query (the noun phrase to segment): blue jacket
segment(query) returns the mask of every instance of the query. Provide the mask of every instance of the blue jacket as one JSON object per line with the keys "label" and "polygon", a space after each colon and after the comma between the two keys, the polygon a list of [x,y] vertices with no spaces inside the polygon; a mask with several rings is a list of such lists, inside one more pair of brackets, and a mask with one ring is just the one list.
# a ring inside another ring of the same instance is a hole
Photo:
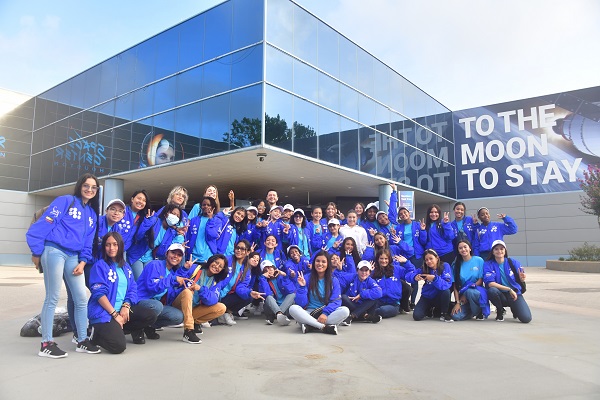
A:
{"label": "blue jacket", "polygon": [[226,294],[235,293],[241,298],[245,300],[251,300],[250,293],[252,290],[252,276],[251,269],[248,270],[246,274],[243,274],[244,265],[242,267],[237,275],[235,274],[236,268],[236,264],[232,257],[228,257],[229,272],[226,278],[219,285],[221,289],[225,288],[231,282],[233,283],[232,287],[225,295],[221,294],[221,298],[225,297]]}
{"label": "blue jacket", "polygon": [[487,292],[485,288],[481,286],[477,286],[474,282],[467,281],[459,291],[459,294],[463,294],[466,290],[471,289],[475,289],[479,292],[480,296],[478,302],[483,314],[486,319],[490,314],[490,310]]}
{"label": "blue jacket", "polygon": [[262,247],[260,243],[259,244],[260,238],[260,233],[255,223],[249,222],[248,222],[246,231],[241,235],[239,240],[245,239],[248,240],[251,245],[253,244],[258,248]]}
{"label": "blue jacket", "polygon": [[[224,281],[216,282],[214,280],[206,282],[206,284],[201,284],[201,280],[202,275],[207,273],[207,268],[201,268],[199,265],[196,269],[190,268],[193,271],[189,277],[191,279],[198,277],[196,284],[200,285],[200,289],[194,292],[193,299],[193,306],[203,305],[207,306],[211,306],[215,304],[219,301],[220,292]],[[200,274],[200,276],[196,275]]]}
{"label": "blue jacket", "polygon": [[[265,293],[265,297],[269,296],[273,296],[277,302],[281,302],[285,296],[296,292],[295,282],[290,279],[289,275],[284,276],[279,274],[276,278],[267,279],[264,275],[260,275],[259,280],[259,292]],[[277,286],[279,289],[279,297],[275,293],[275,288],[272,280],[276,280]]]}
{"label": "blue jacket", "polygon": [[140,214],[137,222],[136,218],[128,205],[124,217],[119,224],[125,226],[130,236],[129,242],[130,244],[129,248],[125,247],[128,263],[132,265],[144,254],[149,247],[146,237],[143,234],[140,239],[137,239],[137,233],[146,217]]}
{"label": "blue jacket", "polygon": [[[328,315],[334,311],[341,306],[341,294],[340,285],[338,279],[333,275],[332,280],[331,294],[330,296],[329,303],[325,305],[322,311],[323,314]],[[306,308],[309,302],[309,290],[310,274],[308,274],[303,276],[307,284],[304,286],[296,285],[296,296],[295,303],[304,308]]]}
{"label": "blue jacket", "polygon": [[[98,217],[98,229],[97,242],[95,250],[93,253],[93,262],[96,262],[100,257],[102,253],[101,243],[104,236],[108,231],[108,223],[106,215]],[[130,248],[133,237],[134,236],[129,234],[129,229],[126,233],[123,228],[124,225],[120,223],[115,223],[110,231],[118,233],[123,237],[124,243],[124,249]]]}
{"label": "blue jacket", "polygon": [[[173,243],[182,243],[183,239],[173,227],[167,227],[166,232],[160,244],[153,248],[152,255],[154,259],[164,259],[169,246]],[[162,220],[159,218],[157,213],[151,217],[144,219],[134,238],[137,241],[143,241],[148,230],[153,229],[154,237],[156,238],[162,226]],[[142,255],[154,244],[147,244],[147,246],[142,254]]]}
{"label": "blue jacket", "polygon": [[437,222],[434,222],[428,231],[424,230],[420,231],[421,233],[425,232],[427,236],[427,241],[426,248],[431,248],[435,250],[440,256],[453,252],[453,248],[452,241],[454,239],[455,235],[454,231],[450,223],[441,222],[442,229],[438,230],[437,226]]}
{"label": "blue jacket", "polygon": [[[97,221],[97,213],[89,204],[83,205],[81,198],[70,195],[64,195],[56,198],[48,207],[44,213],[35,223],[31,225],[26,234],[27,243],[34,256],[40,257],[44,250],[45,245],[55,247],[72,255],[78,255],[78,262],[88,262],[92,260],[92,250]],[[73,206],[69,209],[72,202]]]}
{"label": "blue jacket", "polygon": [[[414,254],[413,248],[403,241],[400,241],[398,245],[394,244],[390,244],[390,251],[393,256],[401,255],[408,259],[410,259]],[[375,261],[375,251],[373,246],[367,246],[362,256],[363,260],[371,261]]]}
{"label": "blue jacket", "polygon": [[338,233],[338,235],[334,242],[339,240],[340,244],[338,247],[329,247],[328,244],[332,236],[331,232],[327,231],[325,234],[317,234],[313,235],[311,247],[322,249],[327,245],[327,250],[333,249],[339,252],[341,244],[344,239],[343,235]]}
{"label": "blue jacket", "polygon": [[[489,288],[489,283],[494,282],[502,284],[500,268],[499,264],[497,263],[495,259],[485,261],[483,268],[483,279],[485,287]],[[521,285],[517,282],[514,274],[506,258],[503,265],[506,276],[510,284],[518,294],[522,294],[521,291]],[[519,271],[523,269],[519,261],[513,258],[511,259],[516,270]]]}
{"label": "blue jacket", "polygon": [[186,235],[186,239],[188,246],[186,250],[186,258],[193,253],[202,219],[207,219],[205,227],[205,240],[213,255],[217,253],[217,245],[216,240],[219,235],[219,231],[221,224],[220,220],[214,217],[209,219],[204,216],[199,215],[190,219],[190,223]]}
{"label": "blue jacket", "polygon": [[150,299],[167,289],[167,299],[166,304],[171,305],[183,288],[177,281],[177,276],[181,276],[186,278],[190,271],[182,267],[176,270],[171,270],[171,273],[167,275],[166,261],[162,260],[153,260],[145,265],[143,270],[137,281],[137,292],[139,300]]}
{"label": "blue jacket", "polygon": [[348,283],[344,294],[350,297],[354,297],[360,294],[360,299],[354,304],[362,304],[364,300],[376,300],[381,298],[383,294],[382,289],[375,280],[370,277],[368,277],[363,281],[360,280],[358,274],[354,273],[352,279]]}
{"label": "blue jacket", "polygon": [[463,230],[461,233],[458,228],[458,224],[456,220],[452,221],[451,225],[455,235],[453,242],[454,247],[456,247],[458,240],[465,238],[469,240],[474,247],[475,235],[475,231],[476,225],[475,225],[471,216],[463,216]]}
{"label": "blue jacket", "polygon": [[280,220],[272,221],[268,222],[267,226],[259,229],[261,239],[260,240],[261,248],[264,247],[264,243],[268,235],[274,235],[277,239],[277,248],[283,252],[283,247],[284,237],[287,239],[288,234],[284,233],[283,229],[285,228],[286,224]]}
{"label": "blue jacket", "polygon": [[[322,238],[323,232],[328,232],[327,226],[323,227],[320,223],[316,225],[312,220],[307,223],[306,229],[308,230],[309,238],[309,243],[311,247],[311,254],[315,253],[322,249]],[[316,234],[315,230],[318,226],[320,232]],[[317,234],[319,237],[318,239],[314,239]]]}
{"label": "blue jacket", "polygon": [[518,228],[515,222],[511,217],[505,216],[503,223],[497,222],[490,222],[488,225],[478,224],[475,227],[474,244],[473,248],[475,255],[479,255],[482,252],[491,250],[492,244],[495,240],[503,240],[504,235],[517,234]]}
{"label": "blue jacket", "polygon": [[288,236],[289,240],[289,245],[294,245],[299,246],[300,240],[300,230],[302,230],[302,234],[304,235],[304,239],[306,242],[308,250],[308,254],[300,254],[306,257],[310,257],[312,253],[312,248],[310,231],[307,227],[303,228],[299,228],[295,225],[291,224]]}
{"label": "blue jacket", "polygon": [[377,279],[373,278],[382,289],[382,296],[379,301],[383,305],[399,305],[402,294],[402,280],[406,280],[408,274],[414,271],[415,267],[409,260],[403,265],[394,261],[393,264],[393,275],[389,277],[383,276]]}
{"label": "blue jacket", "polygon": [[235,227],[230,223],[230,217],[221,211],[212,218],[219,222],[218,229],[218,236],[216,240],[216,244],[217,248],[215,253],[222,254],[228,256],[233,255],[233,248],[231,248],[231,253],[227,252],[232,236],[236,234],[234,246],[241,239],[241,235],[238,236],[237,231],[235,231]]}
{"label": "blue jacket", "polygon": [[[89,284],[91,295],[88,304],[88,318],[91,324],[104,323],[109,322],[112,318],[108,311],[101,306],[98,301],[103,296],[107,296],[111,305],[115,306],[119,278],[116,272],[117,265],[108,265],[103,259],[99,259],[93,266],[90,272]],[[136,281],[134,279],[133,272],[127,262],[123,267],[123,271],[127,279],[127,291],[123,301],[133,305],[138,302]]]}
{"label": "blue jacket", "polygon": [[289,276],[292,269],[297,275],[298,270],[304,274],[305,274],[310,272],[309,261],[306,257],[301,256],[299,262],[295,263],[292,259],[288,259],[284,264],[283,268],[278,268],[284,271]]}
{"label": "blue jacket", "polygon": [[[428,281],[423,285],[421,295],[426,298],[431,299],[435,298],[439,293],[441,291],[447,290],[451,287],[453,279],[452,276],[452,271],[450,265],[447,263],[443,263],[442,268],[443,269],[441,273],[436,275],[433,281],[430,282]],[[421,268],[418,268],[406,275],[406,281],[411,283],[415,282],[415,277],[420,274],[424,274]]]}

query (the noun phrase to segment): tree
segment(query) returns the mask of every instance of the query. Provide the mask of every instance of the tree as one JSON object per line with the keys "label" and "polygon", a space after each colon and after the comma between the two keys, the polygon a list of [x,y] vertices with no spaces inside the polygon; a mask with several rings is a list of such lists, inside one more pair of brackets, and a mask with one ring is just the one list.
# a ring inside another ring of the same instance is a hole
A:
{"label": "tree", "polygon": [[232,122],[231,133],[226,131],[223,135],[223,142],[230,142],[230,148],[236,147],[241,148],[248,147],[253,145],[260,144],[261,138],[261,120],[257,118],[249,119],[251,118],[244,117],[241,122],[236,119]]}
{"label": "tree", "polygon": [[584,195],[581,198],[582,210],[586,213],[594,215],[598,217],[598,223],[600,227],[600,167],[589,164],[587,171],[584,171],[584,179],[580,180],[580,188],[584,191]]}

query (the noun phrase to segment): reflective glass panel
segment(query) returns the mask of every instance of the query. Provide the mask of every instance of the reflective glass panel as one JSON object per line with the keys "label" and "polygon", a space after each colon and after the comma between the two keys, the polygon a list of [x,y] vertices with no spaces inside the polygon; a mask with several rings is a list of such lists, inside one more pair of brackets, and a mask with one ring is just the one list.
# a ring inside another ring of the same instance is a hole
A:
{"label": "reflective glass panel", "polygon": [[318,23],[318,67],[334,77],[339,78],[339,49],[338,42],[339,34],[320,20]]}
{"label": "reflective glass panel", "polygon": [[262,69],[263,53],[261,45],[258,45],[235,53],[231,55],[232,69],[232,80],[231,87],[235,88],[258,82],[262,80]]}
{"label": "reflective glass panel", "polygon": [[131,48],[117,56],[118,60],[117,94],[118,95],[122,94],[131,90],[135,88],[135,78],[136,50],[135,48]]}
{"label": "reflective glass panel", "polygon": [[179,69],[182,70],[198,64],[204,60],[203,56],[204,38],[204,27],[205,15],[202,14],[182,23],[177,29],[179,32]]}
{"label": "reflective glass panel", "polygon": [[291,140],[293,120],[293,104],[291,95],[269,85],[266,86],[265,111],[265,143],[279,147],[288,150],[292,150],[292,140]]}
{"label": "reflective glass panel", "polygon": [[317,19],[301,8],[296,6],[294,9],[293,30],[294,48],[294,55],[307,62],[313,65],[317,65],[317,32],[318,28]]}
{"label": "reflective glass panel", "polygon": [[[133,112],[132,117],[128,120],[134,120],[146,117],[152,114],[153,107],[153,103],[154,91],[156,85],[151,85],[138,90],[137,90],[126,97],[133,96]],[[117,110],[118,108],[120,98],[117,101]]]}
{"label": "reflective glass panel", "polygon": [[318,155],[319,159],[339,165],[340,161],[339,123],[340,117],[336,114],[319,107],[318,112],[318,140],[319,150]]}
{"label": "reflective glass panel", "polygon": [[359,152],[358,129],[358,124],[345,118],[340,118],[340,161],[341,165],[350,168],[357,170],[359,169]]}
{"label": "reflective glass panel", "polygon": [[210,10],[206,13],[205,26],[205,38],[204,59],[209,60],[213,58],[227,53],[232,50],[232,2],[227,2],[221,4]]}
{"label": "reflective glass panel", "polygon": [[99,101],[104,101],[113,98],[115,95],[117,81],[118,59],[118,55],[108,60],[104,61],[101,65],[101,78],[99,88]]}
{"label": "reflective glass panel", "polygon": [[139,168],[143,168],[148,166],[152,166],[156,164],[155,157],[155,153],[154,149],[158,146],[158,143],[161,139],[154,134],[154,130],[152,124],[152,118],[148,118],[135,123],[131,124],[131,155],[130,161],[131,169]]}
{"label": "reflective glass panel", "polygon": [[376,150],[377,176],[389,179],[391,178],[391,146],[389,137],[385,135],[380,133],[375,133]]}
{"label": "reflective glass panel", "polygon": [[175,107],[176,103],[177,91],[177,77],[173,75],[173,77],[160,81],[153,85],[155,90],[154,95],[154,101],[153,112],[155,113],[163,111]]}
{"label": "reflective glass panel", "polygon": [[263,0],[233,0],[233,49],[237,49],[262,40],[263,30]]}
{"label": "reflective glass panel", "polygon": [[156,70],[158,62],[156,53],[157,38],[156,37],[147,40],[141,43],[134,48],[136,51],[135,76],[135,83],[134,87],[137,88],[152,82],[157,79]]}
{"label": "reflective glass panel", "polygon": [[183,158],[186,159],[197,157],[200,153],[200,143],[201,103],[196,103],[176,110],[175,140],[183,146]]}
{"label": "reflective glass panel", "polygon": [[226,140],[226,133],[229,132],[229,124],[230,96],[228,94],[212,98],[202,102],[201,143],[201,155],[211,154],[228,150],[229,146]]}
{"label": "reflective glass panel", "polygon": [[289,56],[271,46],[267,46],[266,57],[267,57],[266,68],[266,80],[285,89],[292,91],[293,89],[293,59]]}
{"label": "reflective glass panel", "polygon": [[207,97],[224,92],[231,88],[231,56],[227,56],[211,62],[205,65],[204,66],[202,97]]}
{"label": "reflective glass panel", "polygon": [[294,60],[294,93],[316,102],[318,101],[317,80],[318,75],[317,70],[297,60]]}
{"label": "reflective glass panel", "polygon": [[359,151],[360,169],[362,172],[369,173],[375,175],[376,173],[376,154],[375,131],[369,128],[360,126],[359,131]]}
{"label": "reflective glass panel", "polygon": [[186,104],[193,101],[199,100],[202,96],[203,67],[196,67],[177,76],[177,95],[178,97],[177,104],[180,105]]}
{"label": "reflective glass panel", "polygon": [[317,141],[316,128],[318,124],[317,106],[294,96],[293,104],[294,110],[293,137],[293,151],[307,156],[316,158],[318,153],[317,146]]}
{"label": "reflective glass panel", "polygon": [[356,88],[357,82],[357,46],[344,37],[340,36],[339,39],[339,53],[340,79],[345,83]]}
{"label": "reflective glass panel", "polygon": [[340,86],[339,82],[328,76],[322,73],[318,73],[318,103],[333,110],[338,111],[340,108],[340,100],[339,96]]}
{"label": "reflective glass panel", "polygon": [[226,140],[230,142],[231,149],[240,148],[261,144],[262,124],[261,112],[262,98],[262,85],[257,85],[242,90],[236,91],[231,93],[231,110],[230,115],[231,125]]}
{"label": "reflective glass panel", "polygon": [[391,79],[392,73],[390,69],[385,65],[381,62],[377,60],[373,60],[373,97],[378,101],[382,103],[387,106],[391,106],[391,96],[392,90]]}
{"label": "reflective glass panel", "polygon": [[340,96],[340,112],[345,116],[357,120],[359,119],[358,110],[358,92],[346,86],[347,85],[339,84]]}
{"label": "reflective glass panel", "polygon": [[266,36],[268,41],[278,47],[293,54],[293,17],[295,5],[291,2],[278,0],[267,0],[267,29]]}
{"label": "reflective glass panel", "polygon": [[178,71],[179,36],[179,30],[177,26],[159,34],[154,40],[157,42],[156,59],[156,78],[158,79],[172,74]]}
{"label": "reflective glass panel", "polygon": [[93,106],[97,104],[99,100],[100,85],[102,69],[100,64],[85,72],[84,76],[85,80],[84,91],[84,97],[83,108],[88,108]]}
{"label": "reflective glass panel", "polygon": [[357,70],[358,74],[357,83],[357,88],[364,93],[370,96],[374,96],[374,89],[373,66],[374,58],[361,48],[357,48]]}

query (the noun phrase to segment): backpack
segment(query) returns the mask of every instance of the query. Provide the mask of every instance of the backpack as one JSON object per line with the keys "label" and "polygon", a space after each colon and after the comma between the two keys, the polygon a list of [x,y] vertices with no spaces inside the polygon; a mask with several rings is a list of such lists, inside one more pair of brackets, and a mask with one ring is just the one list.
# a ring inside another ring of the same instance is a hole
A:
{"label": "backpack", "polygon": [[513,272],[516,281],[520,284],[521,288],[521,294],[524,294],[526,291],[526,282],[522,281],[521,282],[520,276],[514,265],[512,261],[508,256],[507,258],[506,258],[510,267]]}

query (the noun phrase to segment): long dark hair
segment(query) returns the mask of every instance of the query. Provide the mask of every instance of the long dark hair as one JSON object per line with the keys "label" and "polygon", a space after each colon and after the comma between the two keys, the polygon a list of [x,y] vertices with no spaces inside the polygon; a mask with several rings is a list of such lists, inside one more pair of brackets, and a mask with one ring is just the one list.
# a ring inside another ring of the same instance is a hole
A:
{"label": "long dark hair", "polygon": [[[393,276],[394,272],[393,261],[392,255],[389,247],[387,248],[383,248],[376,251],[375,258],[375,265],[374,269],[372,273],[372,279],[379,279],[383,277],[389,277]],[[379,264],[379,259],[381,255],[387,255],[389,261],[388,265],[384,267]]]}
{"label": "long dark hair", "polygon": [[[135,198],[138,194],[143,194],[146,200],[146,202],[145,206],[142,210],[138,211],[138,214],[136,214],[140,217],[135,219],[135,225],[139,226],[144,219],[148,212],[151,208],[149,195],[147,194],[146,190],[142,189],[143,190],[138,190],[136,191],[132,194],[131,198]],[[130,203],[131,205],[131,200]]]}
{"label": "long dark hair", "polygon": [[331,264],[331,260],[330,256],[328,252],[324,250],[319,250],[315,255],[313,259],[315,261],[317,257],[324,256],[327,261],[327,266],[324,277],[325,289],[324,297],[322,297],[318,290],[318,283],[319,279],[318,275],[313,266],[313,270],[310,274],[309,282],[308,283],[311,294],[316,297],[324,304],[328,304],[330,299],[331,295],[333,280],[333,270]]}
{"label": "long dark hair", "polygon": [[[247,216],[246,214],[247,212],[245,208],[246,207],[238,206],[231,213],[229,220],[230,225],[236,230],[237,234],[238,235],[242,235],[247,229]],[[244,217],[242,221],[238,223],[234,221],[234,215],[238,210],[242,210],[244,213]]]}
{"label": "long dark hair", "polygon": [[343,241],[341,245],[339,250],[340,254],[340,258],[342,262],[344,261],[346,257],[345,244],[347,241],[351,241],[353,245],[353,249],[351,255],[354,261],[356,267],[361,260],[360,256],[358,252],[356,241],[352,237],[348,236]]}
{"label": "long dark hair", "polygon": [[[177,205],[173,203],[170,203],[164,206],[158,217],[158,223],[162,224],[164,220],[165,221],[167,214],[177,208],[180,212],[180,220],[183,214],[181,208]],[[154,234],[154,229],[150,228],[146,233],[146,237],[150,248],[154,250],[154,243],[155,239]]]}
{"label": "long dark hair", "polygon": [[[116,232],[109,232],[103,236],[101,245],[102,251],[102,257],[105,262],[110,266],[114,260],[119,267],[123,267],[125,265],[124,252],[124,242],[122,237],[120,233]],[[107,239],[111,237],[117,242],[118,250],[116,255],[113,261],[106,253],[105,248]]]}
{"label": "long dark hair", "polygon": [[[454,278],[454,282],[459,290],[457,282],[461,282],[460,276],[460,272],[461,266],[463,262],[463,257],[459,254],[458,254],[454,262],[454,268],[453,272]],[[464,243],[468,245],[470,249],[470,254],[472,258],[473,256],[473,248],[471,242],[467,239],[462,239],[458,241],[456,245],[456,250],[460,244],[460,243]]]}
{"label": "long dark hair", "polygon": [[[268,214],[269,210],[267,210],[267,207],[266,207],[268,203],[263,199],[258,199],[252,202],[252,206],[256,207],[257,209],[257,221],[259,217],[260,218],[264,220],[267,220],[268,218]],[[264,203],[265,209],[261,214],[258,210],[258,206],[262,201],[263,205]]]}
{"label": "long dark hair", "polygon": [[99,206],[100,202],[99,195],[99,183],[98,178],[94,175],[90,173],[86,173],[81,175],[77,181],[74,190],[73,195],[81,200],[82,196],[81,193],[83,185],[87,179],[93,179],[95,182],[95,184],[98,188],[93,198],[89,200],[88,205],[99,215]]}
{"label": "long dark hair", "polygon": [[[435,225],[439,233],[442,234],[443,230],[442,225],[441,227],[442,216],[442,212],[440,206],[436,204],[432,204],[427,210],[426,215],[426,230],[429,235],[430,228],[432,222],[435,222]],[[430,216],[430,212],[435,208],[438,212],[438,220],[436,221],[431,220]]]}
{"label": "long dark hair", "polygon": [[[423,257],[423,262],[422,267],[421,269],[423,273],[428,274],[441,275],[442,269],[442,262],[439,256],[435,250],[431,249],[426,249],[428,250],[425,250],[422,257]],[[436,269],[431,269],[433,268],[428,267],[425,261],[425,255],[430,254],[435,256],[437,260],[437,265]]]}
{"label": "long dark hair", "polygon": [[227,277],[228,273],[228,262],[226,257],[222,254],[215,254],[210,257],[209,258],[206,263],[202,268],[202,269],[207,270],[209,270],[208,269],[212,263],[219,259],[223,260],[224,264],[223,268],[218,274],[214,275],[214,282],[216,283],[222,281]]}
{"label": "long dark hair", "polygon": [[[213,209],[213,215],[219,212],[219,205],[215,199],[209,196],[204,196],[201,200],[199,206],[200,210],[199,211],[199,215],[204,216],[204,213],[202,209],[202,203],[204,200],[208,200],[210,202],[211,206]],[[213,186],[213,187],[215,186],[211,185],[208,187]]]}
{"label": "long dark hair", "polygon": [[292,225],[295,225],[295,217],[296,215],[300,215],[304,218],[302,218],[301,227],[303,229],[305,228],[307,223],[305,214],[303,214],[299,211],[297,211],[293,213],[292,218]]}
{"label": "long dark hair", "polygon": [[[257,268],[260,269],[260,266],[261,258],[259,253],[255,251],[251,251],[244,260],[243,263],[242,277],[245,277],[248,271],[253,269],[249,262],[250,258],[257,256],[259,257],[259,262],[258,260]],[[242,240],[246,243],[248,248],[250,248],[249,244],[247,240]],[[252,274],[255,271],[251,271]]]}

